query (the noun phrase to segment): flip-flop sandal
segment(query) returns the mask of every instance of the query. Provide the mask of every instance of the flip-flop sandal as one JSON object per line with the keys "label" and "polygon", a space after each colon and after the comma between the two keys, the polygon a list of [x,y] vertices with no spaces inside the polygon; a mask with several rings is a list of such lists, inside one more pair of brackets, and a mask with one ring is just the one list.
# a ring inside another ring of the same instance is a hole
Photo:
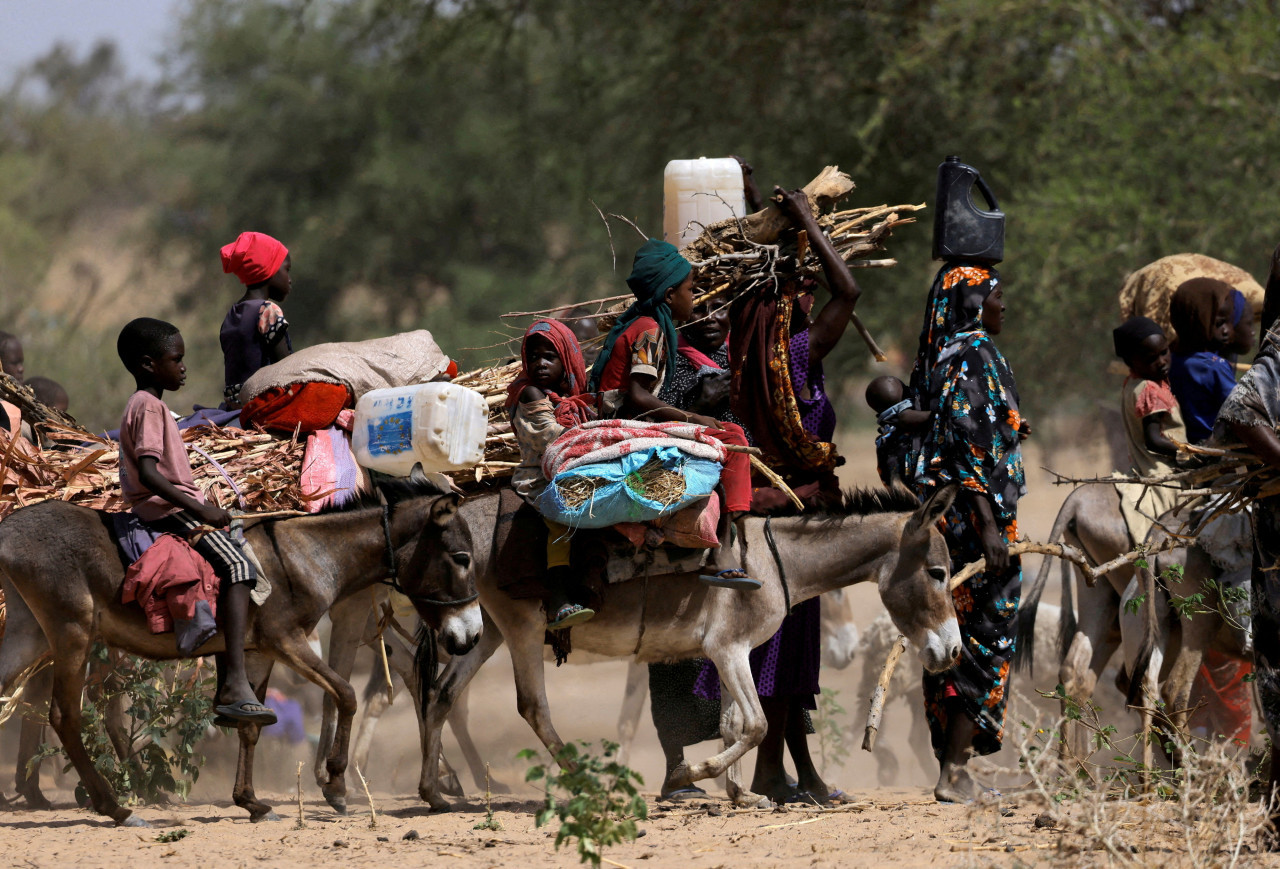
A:
{"label": "flip-flop sandal", "polygon": [[756,590],[762,587],[762,582],[747,575],[743,570],[736,568],[730,568],[708,575],[700,575],[699,579],[706,584],[719,587],[744,590]]}
{"label": "flip-flop sandal", "polygon": [[595,616],[595,610],[576,604],[566,604],[557,611],[556,618],[547,624],[547,630],[565,629],[588,621]]}
{"label": "flip-flop sandal", "polygon": [[223,715],[215,715],[211,723],[213,726],[234,729],[238,729],[240,722]]}
{"label": "flip-flop sandal", "polygon": [[660,801],[681,801],[694,798],[706,797],[708,792],[696,786],[691,785],[686,787],[678,789],[659,797]]}
{"label": "flip-flop sandal", "polygon": [[277,723],[277,714],[269,708],[255,701],[246,700],[233,704],[215,706],[215,714],[238,723],[256,724],[266,726]]}

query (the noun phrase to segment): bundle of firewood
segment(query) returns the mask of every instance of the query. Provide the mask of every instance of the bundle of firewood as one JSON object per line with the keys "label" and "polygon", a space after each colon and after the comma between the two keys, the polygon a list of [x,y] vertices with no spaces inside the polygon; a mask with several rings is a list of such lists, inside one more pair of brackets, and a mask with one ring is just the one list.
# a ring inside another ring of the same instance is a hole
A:
{"label": "bundle of firewood", "polygon": [[[0,431],[0,476],[6,481],[0,492],[0,520],[19,507],[54,498],[92,508],[115,511],[125,509],[119,483],[119,443],[76,426],[50,420],[36,425],[50,445],[43,449],[28,448]],[[257,512],[303,509],[304,503],[299,482],[305,445],[296,439],[282,439],[263,432],[204,425],[183,430],[196,485],[220,506]]]}

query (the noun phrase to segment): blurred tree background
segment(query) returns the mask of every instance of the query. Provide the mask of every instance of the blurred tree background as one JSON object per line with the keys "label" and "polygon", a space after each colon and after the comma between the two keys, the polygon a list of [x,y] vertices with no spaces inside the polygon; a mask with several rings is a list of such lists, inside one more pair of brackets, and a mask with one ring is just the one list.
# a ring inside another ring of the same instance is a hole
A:
{"label": "blurred tree background", "polygon": [[[200,400],[214,402],[221,381],[216,329],[238,286],[220,270],[216,249],[250,227],[279,236],[293,251],[295,291],[285,306],[299,343],[355,338],[422,326],[469,365],[500,356],[502,332],[498,314],[620,293],[636,235],[615,231],[620,275],[611,269],[608,235],[592,203],[631,216],[652,235],[661,233],[662,169],[669,159],[738,154],[752,162],[762,185],[801,186],[828,163],[854,175],[856,204],[930,201],[938,161],[954,153],[983,170],[1009,216],[1003,273],[1011,309],[1002,347],[1015,367],[1029,412],[1080,416],[1119,385],[1106,375],[1118,288],[1126,274],[1167,253],[1195,251],[1236,263],[1261,278],[1280,233],[1265,196],[1280,176],[1272,156],[1280,136],[1280,9],[1276,0],[813,0],[710,4],[681,0],[190,0],[158,86],[125,81],[108,45],[80,58],[57,48],[0,94],[0,316],[28,341],[28,371],[68,380],[77,414],[96,423],[113,422],[127,390],[112,346],[118,326],[134,316],[170,310],[186,332]],[[865,292],[860,310],[875,334],[910,361],[932,272],[930,212],[890,242],[897,269],[858,273]],[[75,231],[117,241],[135,263],[114,293],[57,260]],[[868,355],[852,333],[832,363],[850,418],[857,408]],[[60,305],[32,304],[36,288],[62,287]]]}

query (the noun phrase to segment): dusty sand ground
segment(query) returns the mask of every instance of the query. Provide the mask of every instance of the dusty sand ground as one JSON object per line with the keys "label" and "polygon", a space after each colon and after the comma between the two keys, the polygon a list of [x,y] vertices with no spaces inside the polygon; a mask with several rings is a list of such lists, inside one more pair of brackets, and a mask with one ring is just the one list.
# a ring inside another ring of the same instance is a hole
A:
{"label": "dusty sand ground", "polygon": [[[508,655],[499,652],[475,679],[470,700],[472,733],[497,782],[514,787],[514,796],[495,796],[494,807],[502,832],[473,830],[483,816],[482,788],[461,772],[470,797],[452,814],[428,815],[415,795],[419,761],[416,728],[406,694],[400,695],[382,722],[367,771],[379,813],[378,827],[370,830],[368,810],[353,773],[348,778],[352,816],[339,818],[324,804],[310,772],[310,747],[263,739],[258,751],[257,788],[286,820],[254,825],[230,802],[235,740],[219,735],[202,744],[209,761],[187,804],[136,809],[154,830],[117,829],[93,813],[73,807],[70,777],[46,775],[46,791],[57,803],[53,812],[0,811],[0,866],[291,866],[333,861],[353,865],[405,866],[446,859],[459,866],[566,866],[578,863],[573,850],[553,850],[554,833],[533,827],[539,791],[523,783],[526,764],[514,757],[520,749],[537,746],[536,738],[517,713]],[[843,789],[855,806],[835,813],[732,811],[719,783],[709,783],[711,799],[666,808],[649,794],[652,816],[638,842],[609,850],[605,856],[623,866],[750,867],[786,862],[816,866],[1028,865],[1050,858],[1058,834],[1031,826],[1040,809],[1026,804],[1006,811],[937,805],[929,798],[936,768],[918,726],[919,696],[892,698],[875,755],[858,750],[868,701],[858,693],[864,666],[878,671],[882,661],[857,661],[844,671],[823,670],[823,685],[834,690],[847,713],[838,717],[849,755],[839,764],[828,753],[822,767],[830,783]],[[565,739],[615,738],[627,664],[615,661],[548,669],[548,694],[559,731]],[[1050,486],[1039,468],[1044,458],[1033,449],[1027,459],[1032,492],[1022,507],[1022,527],[1032,538],[1044,540],[1066,489]],[[661,779],[662,756],[646,707],[630,759],[653,793]],[[1106,469],[1101,451],[1055,455],[1055,468],[1083,474]],[[859,627],[864,627],[883,610],[873,588],[855,588]],[[1054,687],[1055,666],[1013,686],[1024,698]],[[307,829],[296,831],[295,775],[299,759],[308,762],[302,780]],[[1117,695],[1101,690],[1104,707],[1128,733]],[[0,749],[0,771],[14,758],[13,727],[7,727]],[[316,690],[280,679],[276,683],[313,705]],[[990,760],[998,767],[1016,768],[1017,755],[1009,748]],[[157,834],[181,828],[191,834],[175,843],[156,843]],[[1036,713],[1031,702],[1021,701],[1011,719],[1028,719]],[[446,732],[445,751],[457,765],[462,759],[452,735]],[[849,470],[850,479],[869,480],[865,459]],[[687,750],[690,758],[706,756],[716,748],[710,743]],[[421,835],[417,841],[402,840],[410,829]],[[755,757],[747,755],[744,768],[749,776]],[[1034,850],[998,851],[1006,844]],[[1083,854],[1066,862],[1094,862]],[[1057,600],[1056,582],[1045,599]],[[1017,776],[999,781],[1007,790]]]}

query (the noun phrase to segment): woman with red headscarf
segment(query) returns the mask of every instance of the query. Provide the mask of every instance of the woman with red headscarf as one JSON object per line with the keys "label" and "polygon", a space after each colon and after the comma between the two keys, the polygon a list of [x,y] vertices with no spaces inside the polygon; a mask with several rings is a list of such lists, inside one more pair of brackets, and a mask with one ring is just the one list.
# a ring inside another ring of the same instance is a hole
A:
{"label": "woman with red headscarf", "polygon": [[292,351],[287,322],[280,306],[291,290],[291,258],[286,247],[271,236],[257,232],[243,232],[235,241],[220,249],[224,272],[235,275],[245,287],[244,295],[231,307],[220,328],[220,341],[224,355],[224,406],[230,411],[241,407],[239,392],[244,382],[260,369],[289,355]]}
{"label": "woman with red headscarf", "polygon": [[[548,445],[567,429],[593,419],[595,414],[588,396],[585,364],[575,334],[559,321],[542,319],[529,326],[522,343],[522,371],[509,388],[505,406],[511,414],[512,426],[521,454],[521,462],[513,475],[511,488],[532,505],[549,483],[542,470],[542,457]],[[549,532],[547,552],[549,598],[546,605],[549,630],[568,628],[594,617],[594,611],[569,599],[569,589],[574,584],[570,570],[570,528],[544,517]]]}

